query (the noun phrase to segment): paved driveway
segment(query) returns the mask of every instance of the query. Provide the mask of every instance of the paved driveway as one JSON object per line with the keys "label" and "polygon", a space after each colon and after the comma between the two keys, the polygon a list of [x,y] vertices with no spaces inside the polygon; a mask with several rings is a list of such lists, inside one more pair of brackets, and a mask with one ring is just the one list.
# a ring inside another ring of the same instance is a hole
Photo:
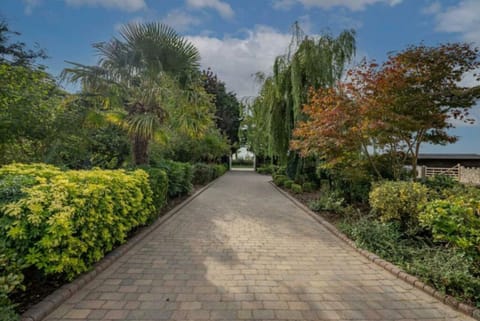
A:
{"label": "paved driveway", "polygon": [[250,172],[230,172],[223,177],[151,234],[50,315],[47,320],[309,320],[471,320],[383,270],[360,255],[334,236],[272,187],[268,182],[269,178]]}

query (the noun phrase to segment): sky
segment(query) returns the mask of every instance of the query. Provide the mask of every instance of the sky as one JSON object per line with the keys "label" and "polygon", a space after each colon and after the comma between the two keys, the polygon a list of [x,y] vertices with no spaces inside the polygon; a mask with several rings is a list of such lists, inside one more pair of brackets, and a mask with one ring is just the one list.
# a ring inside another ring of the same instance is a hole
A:
{"label": "sky", "polygon": [[[364,57],[383,62],[389,53],[401,50],[412,44],[436,45],[448,42],[468,42],[480,47],[480,0],[0,0],[0,17],[6,21],[11,29],[21,33],[20,39],[30,47],[36,46],[46,49],[49,58],[43,62],[56,77],[70,61],[91,65],[96,64],[98,58],[92,48],[93,43],[107,41],[118,34],[121,26],[130,22],[142,22],[159,21],[169,25],[190,40],[200,51],[202,68],[211,68],[226,85],[228,90],[235,92],[240,99],[250,99],[256,95],[259,87],[252,75],[259,71],[270,74],[275,56],[285,54],[291,38],[292,25],[297,20],[306,34],[318,35],[328,33],[335,35],[345,29],[356,29],[357,55],[353,65]],[[470,113],[477,121],[473,126],[457,122],[451,133],[460,137],[459,142],[445,146],[423,146],[422,153],[480,153],[480,106],[476,106]],[[463,83],[468,86],[478,84],[472,76],[467,76]],[[72,85],[64,84],[64,88],[71,89]]]}

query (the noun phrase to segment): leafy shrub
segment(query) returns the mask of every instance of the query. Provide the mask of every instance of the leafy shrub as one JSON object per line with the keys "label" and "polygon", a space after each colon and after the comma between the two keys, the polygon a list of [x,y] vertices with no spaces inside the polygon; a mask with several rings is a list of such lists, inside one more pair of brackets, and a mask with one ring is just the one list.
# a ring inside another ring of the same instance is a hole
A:
{"label": "leafy shrub", "polygon": [[468,198],[463,195],[459,196],[453,196],[445,200],[433,200],[426,204],[423,211],[419,215],[419,219],[422,225],[431,230],[435,241],[447,242],[479,258],[480,258],[480,197],[472,198]]}
{"label": "leafy shrub", "polygon": [[39,164],[32,165],[14,164],[0,168],[0,181],[13,175],[24,176],[35,180],[34,184],[21,187],[23,195],[17,200],[8,202],[0,208],[0,240],[7,249],[7,255],[14,252],[30,266],[34,266],[45,274],[62,274],[71,279],[78,274],[86,271],[116,245],[123,242],[130,230],[148,221],[155,212],[152,202],[152,193],[146,172],[142,170],[129,172],[118,170],[63,171],[51,166]]}
{"label": "leafy shrub", "polygon": [[193,187],[192,183],[193,179],[193,168],[191,164],[172,161],[170,160],[163,160],[158,162],[153,166],[164,170],[167,173],[169,185],[168,188],[168,197],[173,198],[190,193]]}
{"label": "leafy shrub", "polygon": [[274,166],[273,169],[273,175],[282,175],[286,176],[286,166]]}
{"label": "leafy shrub", "polygon": [[196,185],[204,185],[211,181],[215,175],[213,167],[203,163],[198,163],[193,165],[193,184]]}
{"label": "leafy shrub", "polygon": [[413,228],[418,225],[418,215],[420,208],[427,200],[428,189],[422,184],[414,182],[396,181],[388,181],[375,186],[370,193],[369,197],[370,203],[373,213],[379,216],[381,220],[385,222],[392,221],[399,221],[403,230]]}
{"label": "leafy shrub", "polygon": [[411,262],[408,264],[403,264],[408,272],[414,274],[425,282],[432,285],[437,289],[445,293],[478,306],[480,306],[480,271],[475,271],[476,264],[474,259],[466,255],[462,251],[458,251],[442,247],[434,248],[425,248],[417,250],[413,250]]}
{"label": "leafy shrub", "polygon": [[288,179],[284,181],[283,184],[284,187],[290,189],[292,185],[293,183],[294,185],[294,181],[289,179]]}
{"label": "leafy shrub", "polygon": [[14,310],[14,306],[7,295],[17,289],[23,289],[22,283],[24,278],[22,272],[21,272],[24,266],[22,261],[12,250],[7,257],[7,249],[5,249],[3,244],[0,244],[0,312],[1,320],[19,320]]}
{"label": "leafy shrub", "polygon": [[294,192],[295,194],[299,194],[303,192],[302,186],[298,184],[291,184],[291,187],[290,187],[293,193]]}
{"label": "leafy shrub", "polygon": [[157,168],[145,166],[139,167],[148,173],[150,186],[153,194],[152,195],[153,203],[157,210],[158,211],[162,209],[167,203],[168,187],[168,177],[164,170]]}
{"label": "leafy shrub", "polygon": [[228,170],[228,169],[227,165],[223,164],[214,164],[213,166],[212,164],[214,171],[214,175],[212,179],[212,180],[217,178],[225,174]]}
{"label": "leafy shrub", "polygon": [[317,211],[331,211],[336,213],[340,213],[343,209],[345,204],[344,199],[339,192],[335,191],[336,192],[326,192],[321,195],[320,198],[314,201],[310,202],[309,206],[312,210]]}
{"label": "leafy shrub", "polygon": [[433,189],[439,191],[452,188],[457,185],[460,184],[451,177],[443,175],[435,175],[435,176],[427,178],[424,182],[424,183],[428,188]]}
{"label": "leafy shrub", "polygon": [[401,243],[402,235],[397,222],[380,222],[369,217],[363,217],[359,220],[351,224],[344,222],[338,227],[356,242],[357,246],[375,253],[385,259],[395,262],[404,261],[403,248]]}
{"label": "leafy shrub", "polygon": [[315,186],[316,187],[314,183],[310,182],[305,182],[302,186],[304,191],[307,192],[312,192],[315,190]]}
{"label": "leafy shrub", "polygon": [[408,272],[418,277],[423,281],[448,294],[475,305],[480,306],[480,270],[477,262],[471,257],[462,252],[440,246],[432,247],[422,240],[408,238],[402,233],[398,222],[380,222],[369,217],[363,217],[358,220],[342,222],[338,227],[356,242],[357,246],[372,252],[404,269]]}
{"label": "leafy shrub", "polygon": [[274,183],[278,186],[283,186],[285,181],[288,180],[287,176],[283,175],[277,175],[273,177],[273,179]]}
{"label": "leafy shrub", "polygon": [[221,176],[227,171],[227,166],[220,164],[212,164],[198,163],[193,166],[193,184],[198,185],[204,185]]}

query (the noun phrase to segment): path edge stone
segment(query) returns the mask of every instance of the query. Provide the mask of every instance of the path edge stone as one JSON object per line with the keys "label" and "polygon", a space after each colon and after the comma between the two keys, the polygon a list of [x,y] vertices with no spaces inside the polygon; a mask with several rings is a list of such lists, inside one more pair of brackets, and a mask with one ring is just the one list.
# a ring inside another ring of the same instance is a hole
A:
{"label": "path edge stone", "polygon": [[327,229],[331,233],[351,247],[360,254],[371,261],[375,264],[402,280],[413,286],[441,302],[462,313],[477,320],[480,320],[480,309],[464,303],[460,302],[453,297],[442,293],[438,291],[421,281],[416,277],[412,276],[395,265],[366,250],[357,247],[354,241],[349,238],[319,214],[314,212],[294,197],[276,185],[273,181],[268,181],[272,186],[284,196],[294,203],[299,208]]}
{"label": "path edge stone", "polygon": [[59,306],[72,296],[79,291],[99,274],[105,270],[126,253],[172,217],[215,183],[222,175],[199,189],[182,202],[166,213],[149,226],[145,226],[142,231],[130,239],[125,243],[119,246],[110,252],[93,266],[90,271],[80,275],[73,281],[62,286],[23,313],[20,318],[20,321],[41,321],[55,310]]}

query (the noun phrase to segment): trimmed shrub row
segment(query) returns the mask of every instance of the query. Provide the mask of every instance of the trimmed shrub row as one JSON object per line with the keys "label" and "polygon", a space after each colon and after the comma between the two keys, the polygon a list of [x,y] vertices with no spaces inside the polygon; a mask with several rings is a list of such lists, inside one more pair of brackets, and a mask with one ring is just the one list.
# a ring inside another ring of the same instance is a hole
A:
{"label": "trimmed shrub row", "polygon": [[[208,175],[198,179],[202,185],[226,172],[224,165],[194,165],[164,160],[158,167],[145,167],[132,170],[72,170],[64,171],[54,166],[43,164],[12,164],[0,168],[0,306],[9,307],[8,293],[22,288],[23,270],[30,267],[35,269],[44,275],[56,275],[65,277],[70,280],[79,274],[88,270],[108,252],[125,241],[130,231],[137,227],[153,221],[170,198],[188,194],[192,189],[193,174],[202,171],[194,169],[208,168]],[[0,314],[13,313],[10,308],[1,308]]]}
{"label": "trimmed shrub row", "polygon": [[193,165],[193,185],[204,185],[217,178],[223,175],[227,170],[227,166],[220,164],[210,164],[198,163]]}

